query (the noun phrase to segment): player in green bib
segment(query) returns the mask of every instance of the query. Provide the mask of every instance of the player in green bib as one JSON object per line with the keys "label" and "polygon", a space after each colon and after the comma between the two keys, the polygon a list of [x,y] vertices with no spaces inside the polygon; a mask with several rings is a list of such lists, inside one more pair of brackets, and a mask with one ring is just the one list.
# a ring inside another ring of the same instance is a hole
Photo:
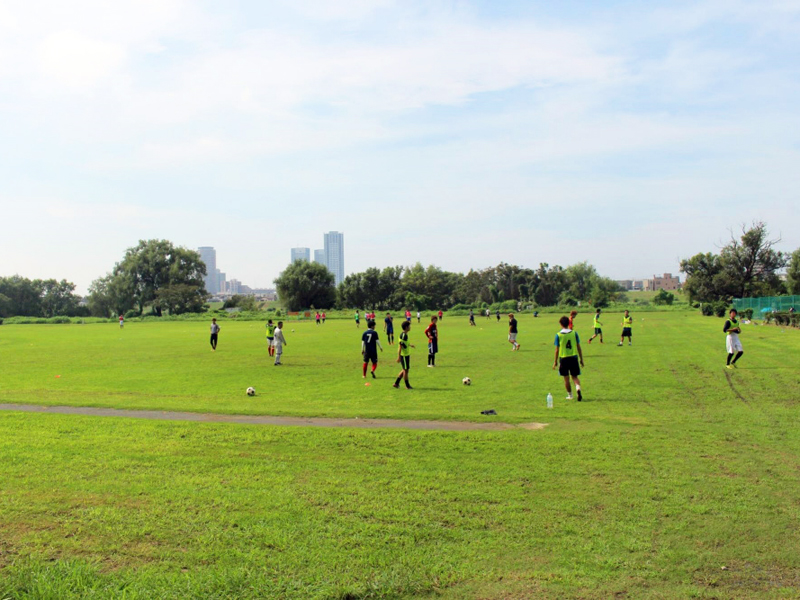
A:
{"label": "player in green bib", "polygon": [[623,327],[620,341],[618,346],[623,346],[624,338],[627,337],[629,341],[629,346],[632,345],[632,327],[633,319],[630,315],[627,309],[624,314],[622,323]]}
{"label": "player in green bib", "polygon": [[570,318],[564,315],[559,321],[562,328],[556,335],[554,345],[556,346],[553,369],[559,368],[559,374],[563,376],[568,400],[572,400],[572,391],[570,381],[570,376],[575,384],[578,401],[582,401],[582,392],[579,377],[581,368],[584,364],[578,333],[569,328]]}
{"label": "player in green bib", "polygon": [[408,333],[412,324],[408,321],[404,321],[401,325],[402,332],[399,337],[397,362],[401,364],[401,371],[393,385],[394,388],[399,388],[399,384],[402,378],[407,389],[413,389],[410,385],[408,377],[408,372],[410,368],[410,348],[416,347],[409,343],[409,337]]}
{"label": "player in green bib", "polygon": [[601,345],[603,343],[602,324],[600,320],[601,309],[597,308],[593,321],[594,330],[594,334],[589,338],[588,343],[590,344],[595,337],[599,336]]}
{"label": "player in green bib", "polygon": [[269,319],[266,328],[266,338],[268,342],[268,356],[274,356],[274,334],[276,326],[271,319]]}

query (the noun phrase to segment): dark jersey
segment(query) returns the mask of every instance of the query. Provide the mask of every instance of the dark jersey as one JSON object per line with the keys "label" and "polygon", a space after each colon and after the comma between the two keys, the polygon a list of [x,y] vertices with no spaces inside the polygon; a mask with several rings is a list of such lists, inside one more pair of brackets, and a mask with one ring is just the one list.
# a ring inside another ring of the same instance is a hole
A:
{"label": "dark jersey", "polygon": [[425,334],[431,341],[436,341],[438,337],[438,330],[436,324],[431,323],[425,330]]}
{"label": "dark jersey", "polygon": [[369,329],[363,333],[362,337],[362,341],[365,347],[365,352],[368,354],[374,354],[377,350],[378,333],[371,329]]}
{"label": "dark jersey", "polygon": [[393,318],[391,317],[386,317],[385,320],[385,325],[387,333],[392,332],[393,332]]}
{"label": "dark jersey", "polygon": [[510,327],[509,332],[512,333],[517,333],[517,320],[512,318],[509,323]]}

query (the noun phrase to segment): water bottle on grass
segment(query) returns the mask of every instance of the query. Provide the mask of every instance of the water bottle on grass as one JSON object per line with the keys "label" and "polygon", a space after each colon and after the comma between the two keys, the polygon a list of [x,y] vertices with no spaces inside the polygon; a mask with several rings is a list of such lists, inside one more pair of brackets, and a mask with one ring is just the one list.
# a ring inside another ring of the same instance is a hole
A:
{"label": "water bottle on grass", "polygon": [[551,393],[548,393],[546,400],[547,408],[552,410],[553,406],[553,397]]}

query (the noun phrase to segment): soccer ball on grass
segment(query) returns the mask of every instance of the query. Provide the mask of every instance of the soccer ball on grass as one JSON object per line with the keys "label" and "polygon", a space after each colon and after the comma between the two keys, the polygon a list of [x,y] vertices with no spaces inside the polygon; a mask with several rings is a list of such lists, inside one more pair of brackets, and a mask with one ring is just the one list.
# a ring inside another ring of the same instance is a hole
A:
{"label": "soccer ball on grass", "polygon": [[471,385],[471,379],[468,377],[464,377],[462,380],[463,385],[465,385],[467,386]]}
{"label": "soccer ball on grass", "polygon": [[254,387],[248,387],[246,390],[246,394],[249,396],[254,396],[256,392]]}

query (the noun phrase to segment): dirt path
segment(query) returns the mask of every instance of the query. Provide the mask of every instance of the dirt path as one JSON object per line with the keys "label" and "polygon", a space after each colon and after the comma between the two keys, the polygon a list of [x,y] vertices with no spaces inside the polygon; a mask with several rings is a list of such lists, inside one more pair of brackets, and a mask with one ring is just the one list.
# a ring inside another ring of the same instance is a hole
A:
{"label": "dirt path", "polygon": [[291,426],[324,427],[377,428],[452,431],[471,431],[475,430],[500,431],[519,429],[534,430],[542,429],[548,424],[540,423],[525,423],[517,425],[494,421],[482,423],[471,422],[420,420],[337,418],[258,416],[142,410],[127,410],[104,408],[60,406],[44,406],[20,404],[0,404],[0,410],[71,415],[110,417],[121,417],[158,420]]}

